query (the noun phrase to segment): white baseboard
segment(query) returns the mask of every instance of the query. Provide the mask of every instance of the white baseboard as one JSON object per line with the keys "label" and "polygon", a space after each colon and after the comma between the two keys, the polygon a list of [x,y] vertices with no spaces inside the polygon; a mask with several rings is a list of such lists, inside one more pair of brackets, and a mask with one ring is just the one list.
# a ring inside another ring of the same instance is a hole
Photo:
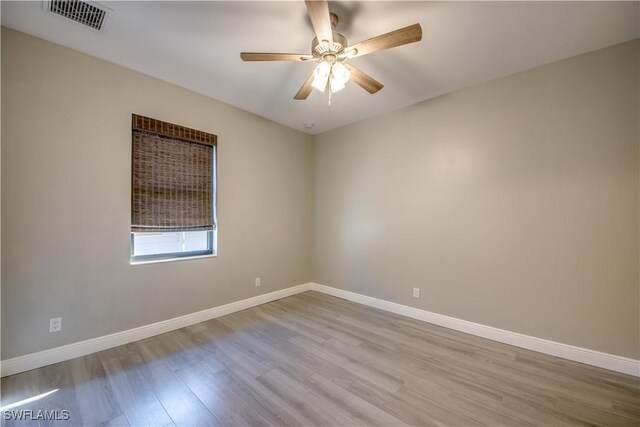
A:
{"label": "white baseboard", "polygon": [[511,345],[570,360],[626,374],[640,377],[640,360],[623,357],[588,349],[556,342],[496,328],[439,314],[368,296],[311,282],[311,290],[320,292],[365,305],[459,331]]}
{"label": "white baseboard", "polygon": [[303,292],[313,290],[372,307],[492,340],[586,364],[622,373],[640,377],[640,361],[610,354],[525,335],[447,316],[387,301],[340,289],[314,283],[307,283],[182,316],[124,331],[6,360],[0,362],[0,373],[3,377],[93,353],[167,332],[239,311]]}
{"label": "white baseboard", "polygon": [[0,373],[2,377],[18,373],[115,347],[205,321],[239,311],[310,290],[311,284],[307,283],[216,307],[136,328],[62,346],[1,361],[0,366]]}

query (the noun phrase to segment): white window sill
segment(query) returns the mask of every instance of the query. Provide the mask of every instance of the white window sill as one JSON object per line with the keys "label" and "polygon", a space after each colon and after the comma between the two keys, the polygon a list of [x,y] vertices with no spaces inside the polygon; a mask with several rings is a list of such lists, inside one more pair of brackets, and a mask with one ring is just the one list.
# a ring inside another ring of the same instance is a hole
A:
{"label": "white window sill", "polygon": [[217,253],[212,254],[204,255],[191,256],[160,259],[153,260],[137,261],[130,261],[130,265],[137,265],[152,264],[169,262],[182,261],[209,258],[213,258],[217,257]]}

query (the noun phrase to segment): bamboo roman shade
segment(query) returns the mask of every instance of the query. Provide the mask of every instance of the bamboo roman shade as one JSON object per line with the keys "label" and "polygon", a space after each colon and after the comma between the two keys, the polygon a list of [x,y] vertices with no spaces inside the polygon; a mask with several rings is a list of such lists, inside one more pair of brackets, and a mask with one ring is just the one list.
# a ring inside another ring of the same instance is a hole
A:
{"label": "bamboo roman shade", "polygon": [[210,229],[214,228],[213,201],[213,189],[214,151],[217,141],[216,135],[133,114],[132,122],[132,231],[180,231]]}

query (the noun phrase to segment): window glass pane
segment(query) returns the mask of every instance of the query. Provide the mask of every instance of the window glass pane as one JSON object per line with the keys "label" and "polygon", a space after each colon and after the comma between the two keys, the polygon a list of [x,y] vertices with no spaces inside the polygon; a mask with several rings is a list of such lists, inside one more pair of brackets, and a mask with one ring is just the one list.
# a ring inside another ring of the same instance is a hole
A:
{"label": "window glass pane", "polygon": [[213,231],[204,230],[200,231],[170,232],[133,232],[133,257],[156,255],[177,254],[177,255],[191,253],[212,253],[210,233]]}

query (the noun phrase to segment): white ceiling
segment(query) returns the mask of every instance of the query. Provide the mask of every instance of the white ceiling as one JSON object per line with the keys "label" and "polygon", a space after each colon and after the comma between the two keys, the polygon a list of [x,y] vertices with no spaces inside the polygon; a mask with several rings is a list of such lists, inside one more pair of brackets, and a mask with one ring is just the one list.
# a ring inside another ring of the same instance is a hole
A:
{"label": "white ceiling", "polygon": [[[530,68],[640,37],[640,2],[412,2],[382,1],[356,2],[338,1],[330,3],[330,9],[338,13],[341,20],[337,29],[351,44],[417,22],[423,27],[423,41],[355,59],[351,62],[386,86],[378,93],[372,96],[353,83],[334,96],[331,108],[327,107],[327,95],[314,91],[307,101],[294,101],[293,96],[313,69],[313,63],[268,62],[248,63],[240,61],[239,52],[246,51],[309,53],[313,32],[303,1],[275,2],[101,2],[112,10],[103,32],[97,33],[62,18],[44,13],[41,1],[15,2],[2,1],[2,25],[36,36],[182,86],[299,130],[315,134],[396,109],[449,92]],[[302,127],[307,122],[316,124],[310,132]]]}

